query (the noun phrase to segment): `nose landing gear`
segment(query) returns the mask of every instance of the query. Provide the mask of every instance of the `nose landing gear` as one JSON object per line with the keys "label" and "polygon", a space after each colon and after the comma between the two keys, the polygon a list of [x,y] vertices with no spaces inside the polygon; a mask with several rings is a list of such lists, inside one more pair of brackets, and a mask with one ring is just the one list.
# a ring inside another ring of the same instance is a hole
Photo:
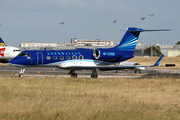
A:
{"label": "nose landing gear", "polygon": [[19,73],[19,77],[23,77],[24,76],[25,68],[21,68],[20,72]]}

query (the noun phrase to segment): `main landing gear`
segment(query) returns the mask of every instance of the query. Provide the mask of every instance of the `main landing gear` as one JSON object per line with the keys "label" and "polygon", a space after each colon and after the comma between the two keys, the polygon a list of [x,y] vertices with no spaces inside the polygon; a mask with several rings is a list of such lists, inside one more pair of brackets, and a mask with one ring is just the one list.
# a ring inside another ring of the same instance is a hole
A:
{"label": "main landing gear", "polygon": [[135,74],[136,73],[139,71],[140,74],[142,72],[139,70],[135,70]]}
{"label": "main landing gear", "polygon": [[69,71],[71,72],[67,73],[71,75],[71,77],[76,78],[77,78],[77,73],[75,73],[75,70],[71,70]]}
{"label": "main landing gear", "polygon": [[98,75],[96,69],[92,69],[91,79],[92,78],[98,78]]}
{"label": "main landing gear", "polygon": [[19,73],[19,77],[23,77],[24,76],[25,68],[21,68],[20,72]]}
{"label": "main landing gear", "polygon": [[[98,78],[98,75],[96,69],[92,69],[91,79],[92,78]],[[77,78],[77,73],[75,73],[75,70],[69,70],[71,71],[67,74],[71,75],[71,77],[76,78]]]}

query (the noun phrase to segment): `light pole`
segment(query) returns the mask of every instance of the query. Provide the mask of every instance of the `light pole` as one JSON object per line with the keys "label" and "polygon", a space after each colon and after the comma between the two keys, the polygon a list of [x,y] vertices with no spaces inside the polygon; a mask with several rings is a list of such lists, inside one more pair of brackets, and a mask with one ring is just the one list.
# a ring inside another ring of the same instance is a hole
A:
{"label": "light pole", "polygon": [[[142,57],[144,54],[144,32],[142,35]],[[144,21],[145,17],[141,18],[138,18],[142,20],[142,29],[144,29]]]}
{"label": "light pole", "polygon": [[63,24],[66,22],[61,22],[58,24],[62,24],[62,46],[63,44]]}
{"label": "light pole", "polygon": [[[151,58],[153,55],[153,32],[151,32]],[[153,30],[153,18],[154,14],[148,14],[148,16],[151,16],[151,26]]]}
{"label": "light pole", "polygon": [[114,43],[115,41],[115,23],[118,21],[116,20],[112,21],[114,20],[110,21],[113,22],[114,22]]}

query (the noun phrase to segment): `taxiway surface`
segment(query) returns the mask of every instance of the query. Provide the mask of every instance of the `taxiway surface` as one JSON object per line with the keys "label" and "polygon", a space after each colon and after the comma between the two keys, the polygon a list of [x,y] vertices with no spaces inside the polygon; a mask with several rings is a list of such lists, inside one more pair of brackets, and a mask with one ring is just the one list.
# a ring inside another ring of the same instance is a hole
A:
{"label": "taxiway surface", "polygon": [[[135,74],[134,70],[130,71],[119,71],[116,73],[113,71],[101,71],[97,70],[98,76],[98,78],[122,78],[120,77],[127,78],[147,78],[157,76],[165,76],[176,77],[180,78],[180,70],[164,69],[148,68],[150,69],[147,69],[140,74],[138,73]],[[36,67],[32,68],[26,68],[26,70],[24,74],[26,76],[50,76],[66,77],[70,77],[70,75],[68,75],[69,71],[69,70],[60,69],[56,68],[54,69],[51,67]],[[20,72],[20,68],[16,67],[13,67],[9,65],[0,65],[0,75],[3,76],[18,76],[19,72]],[[78,78],[90,78],[92,72],[90,71],[92,70],[80,70],[82,71],[77,70],[76,72],[78,76]],[[40,74],[37,73],[39,72]]]}

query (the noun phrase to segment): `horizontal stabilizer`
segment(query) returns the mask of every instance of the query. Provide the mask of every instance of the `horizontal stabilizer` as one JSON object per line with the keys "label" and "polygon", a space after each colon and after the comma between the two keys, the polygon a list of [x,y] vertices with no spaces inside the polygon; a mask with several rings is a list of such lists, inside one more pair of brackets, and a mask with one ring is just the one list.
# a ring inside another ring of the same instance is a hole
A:
{"label": "horizontal stabilizer", "polygon": [[140,29],[138,30],[129,30],[129,32],[145,32],[158,31],[170,31],[172,29],[158,29],[150,30]]}

